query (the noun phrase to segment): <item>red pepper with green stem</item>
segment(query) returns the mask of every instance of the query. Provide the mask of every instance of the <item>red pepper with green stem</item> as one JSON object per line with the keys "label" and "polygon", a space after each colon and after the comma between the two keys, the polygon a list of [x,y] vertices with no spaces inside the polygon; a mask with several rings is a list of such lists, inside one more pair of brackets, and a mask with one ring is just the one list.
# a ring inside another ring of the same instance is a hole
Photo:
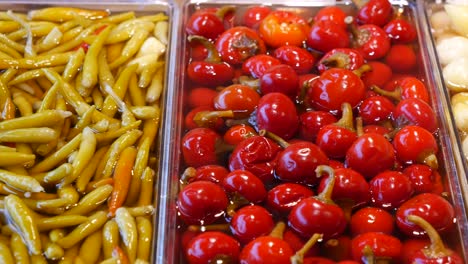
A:
{"label": "red pepper with green stem", "polygon": [[222,61],[220,56],[213,43],[203,37],[194,35],[188,37],[189,42],[195,41],[199,41],[207,48],[208,52],[207,56],[204,61],[193,61],[188,64],[187,69],[187,73],[190,80],[198,84],[205,86],[213,87],[225,84],[231,81],[234,77],[234,71],[233,67],[229,64]]}

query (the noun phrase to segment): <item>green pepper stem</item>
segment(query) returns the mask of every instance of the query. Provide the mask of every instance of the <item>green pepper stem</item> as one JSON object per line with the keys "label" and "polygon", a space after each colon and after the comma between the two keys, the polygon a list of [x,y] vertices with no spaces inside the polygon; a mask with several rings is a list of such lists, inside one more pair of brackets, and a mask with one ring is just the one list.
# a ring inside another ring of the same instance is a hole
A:
{"label": "green pepper stem", "polygon": [[281,221],[279,221],[275,226],[271,232],[270,232],[269,236],[271,236],[277,238],[283,239],[283,235],[286,227],[285,223]]}
{"label": "green pepper stem", "polygon": [[238,78],[238,83],[244,85],[248,86],[255,90],[256,92],[260,93],[260,80],[255,78],[243,75]]}
{"label": "green pepper stem", "polygon": [[225,110],[223,111],[203,111],[197,112],[193,118],[193,120],[198,126],[203,127],[213,127],[218,119],[219,118],[234,118],[234,112],[231,110]]}
{"label": "green pepper stem", "polygon": [[422,162],[427,165],[433,169],[437,170],[438,168],[438,163],[437,156],[435,154],[431,153],[423,158]]}
{"label": "green pepper stem", "polygon": [[358,9],[362,8],[368,1],[362,0],[352,0],[352,2],[355,6]]}
{"label": "green pepper stem", "polygon": [[181,191],[186,185],[188,185],[191,178],[195,177],[196,173],[196,169],[193,167],[187,167],[182,174],[179,181],[180,182],[180,186],[179,187]]}
{"label": "green pepper stem", "polygon": [[198,41],[207,49],[208,53],[207,56],[205,60],[207,62],[219,63],[223,62],[214,44],[203,36],[193,35],[188,36],[188,42]]}
{"label": "green pepper stem", "polygon": [[352,72],[354,73],[359,77],[361,77],[364,73],[372,70],[372,67],[368,64],[363,64],[362,66]]}
{"label": "green pepper stem", "polygon": [[423,229],[427,234],[431,242],[430,247],[423,249],[425,255],[430,259],[437,258],[441,258],[441,257],[450,255],[450,253],[445,246],[440,236],[436,230],[431,224],[421,217],[416,215],[408,215],[407,220],[417,225]]}
{"label": "green pepper stem", "polygon": [[345,102],[346,103],[343,103],[341,107],[342,109],[342,116],[335,124],[335,125],[346,128],[347,129],[353,131],[355,131],[353,121],[353,113],[351,105],[349,103]]}
{"label": "green pepper stem", "polygon": [[235,6],[231,5],[227,5],[220,8],[215,12],[216,16],[223,20],[227,14],[235,11]]}
{"label": "green pepper stem", "polygon": [[290,260],[291,262],[291,264],[303,264],[304,260],[304,256],[317,242],[323,238],[323,234],[314,234],[304,245],[301,249],[297,251],[295,255],[292,256]]}
{"label": "green pepper stem", "polygon": [[388,97],[398,102],[401,100],[401,88],[400,86],[396,87],[396,89],[392,91],[388,91],[381,88],[376,85],[372,85],[371,87],[370,85],[370,90],[371,90],[379,94],[380,95]]}
{"label": "green pepper stem", "polygon": [[363,126],[363,122],[361,117],[356,117],[356,133],[358,137],[364,134]]}
{"label": "green pepper stem", "polygon": [[350,63],[350,61],[349,56],[348,56],[344,53],[340,52],[336,52],[338,53],[335,53],[329,57],[323,60],[321,63],[322,64],[328,69],[329,68],[342,68],[347,69],[347,67]]}
{"label": "green pepper stem", "polygon": [[328,180],[324,189],[323,190],[317,197],[319,199],[326,203],[331,204],[335,204],[332,200],[332,195],[335,182],[335,176],[334,169],[331,167],[327,165],[320,165],[315,169],[317,177],[321,177],[326,172],[329,176]]}
{"label": "green pepper stem", "polygon": [[220,140],[216,140],[215,145],[215,152],[217,155],[221,155],[227,153],[227,152],[231,152],[233,151],[235,146],[228,144],[221,139]]}
{"label": "green pepper stem", "polygon": [[275,134],[271,132],[264,130],[260,130],[259,133],[260,136],[264,136],[271,139],[280,145],[283,149],[286,148],[290,145],[287,141]]}
{"label": "green pepper stem", "polygon": [[367,264],[375,264],[376,262],[375,256],[373,251],[371,247],[368,245],[367,245],[363,248],[362,253],[363,253],[364,263]]}
{"label": "green pepper stem", "polygon": [[229,224],[212,224],[210,225],[203,226],[195,225],[191,225],[186,228],[190,231],[198,232],[213,231],[229,231],[230,227]]}
{"label": "green pepper stem", "polygon": [[244,205],[250,204],[249,203],[249,201],[244,197],[236,192],[231,198],[230,204],[228,205],[227,210],[226,209],[228,215],[232,217],[235,213],[238,208]]}

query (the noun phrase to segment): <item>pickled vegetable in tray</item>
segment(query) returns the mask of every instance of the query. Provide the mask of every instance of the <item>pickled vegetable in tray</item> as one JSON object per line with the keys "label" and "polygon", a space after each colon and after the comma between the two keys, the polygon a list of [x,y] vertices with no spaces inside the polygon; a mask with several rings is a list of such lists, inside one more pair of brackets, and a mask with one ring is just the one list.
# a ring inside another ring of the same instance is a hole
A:
{"label": "pickled vegetable in tray", "polygon": [[446,4],[440,9],[435,10],[430,22],[436,44],[437,55],[442,68],[444,78],[446,86],[449,90],[451,98],[451,104],[456,125],[459,130],[462,142],[463,151],[466,158],[468,154],[468,142],[466,138],[468,118],[465,117],[466,110],[465,106],[468,87],[466,66],[468,65],[467,59],[468,57],[468,33],[465,22],[468,15],[468,9],[465,5],[450,4]]}
{"label": "pickled vegetable in tray", "polygon": [[160,202],[159,240],[158,255],[164,263],[371,263],[382,261],[397,263],[436,261],[447,263],[464,263],[466,243],[466,214],[460,192],[453,154],[447,134],[452,129],[450,117],[443,114],[442,103],[447,100],[440,87],[440,77],[431,73],[433,59],[414,3],[371,0],[364,3],[341,2],[322,6],[318,3],[237,3],[216,2],[210,3],[185,2],[180,32],[183,50],[178,59],[180,78],[173,96],[174,114],[167,119],[171,130],[166,139],[176,143],[175,151],[167,151],[168,165],[164,166],[163,195],[169,199]]}
{"label": "pickled vegetable in tray", "polygon": [[0,263],[13,263],[148,263],[152,260],[156,183],[159,158],[158,142],[160,121],[165,102],[166,54],[169,48],[170,10],[168,4],[114,5],[110,2],[99,5],[75,6],[53,6],[42,3],[0,5],[0,148]]}

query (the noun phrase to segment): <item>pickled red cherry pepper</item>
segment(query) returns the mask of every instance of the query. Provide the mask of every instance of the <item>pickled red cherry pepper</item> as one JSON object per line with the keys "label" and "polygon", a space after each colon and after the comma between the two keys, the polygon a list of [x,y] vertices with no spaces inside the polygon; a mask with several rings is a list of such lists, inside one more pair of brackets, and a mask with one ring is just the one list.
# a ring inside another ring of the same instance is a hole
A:
{"label": "pickled red cherry pepper", "polygon": [[212,43],[206,39],[202,37],[198,36],[189,36],[188,39],[190,41],[199,41],[206,47],[208,51],[208,55],[204,61],[194,61],[190,62],[187,68],[187,73],[190,80],[201,85],[212,87],[225,84],[234,78],[234,71],[233,67],[229,64],[222,61],[217,51]]}
{"label": "pickled red cherry pepper", "polygon": [[[209,217],[204,225],[196,212],[186,207],[181,198],[181,218],[183,224],[194,224],[191,213],[201,226],[196,230],[220,228],[229,235],[225,242],[233,245],[234,251],[226,251],[225,257],[211,255],[224,250],[219,247],[205,248],[203,256],[208,261],[233,261],[237,263],[299,263],[293,255],[299,243],[317,235],[324,238],[312,249],[298,254],[304,254],[303,263],[357,263],[361,261],[386,260],[397,262],[424,257],[418,243],[409,254],[404,249],[411,246],[411,237],[425,237],[427,228],[420,228],[406,216],[416,211],[441,233],[453,231],[454,209],[441,195],[444,190],[437,163],[439,147],[435,134],[439,128],[425,82],[413,73],[418,66],[411,62],[397,66],[400,57],[395,54],[402,46],[409,47],[417,40],[412,31],[405,34],[395,29],[395,25],[403,25],[409,29],[415,29],[410,20],[393,16],[393,8],[387,0],[371,0],[351,19],[338,7],[324,7],[317,13],[311,26],[304,25],[298,14],[266,8],[251,9],[260,16],[254,18],[248,15],[246,20],[220,33],[218,39],[199,40],[209,50],[206,62],[200,62],[193,57],[188,70],[189,81],[215,89],[217,94],[207,108],[215,108],[199,115],[216,116],[216,122],[198,122],[187,129],[183,142],[184,162],[195,170],[211,166],[224,167],[222,175],[191,178],[192,183],[201,182],[200,193],[205,192],[208,180],[224,190],[229,204],[218,194],[205,203],[218,213],[215,219]],[[215,63],[206,66],[218,71],[220,63],[229,68],[230,79],[217,72],[208,80],[197,79],[189,69],[193,63]],[[280,227],[286,218],[289,224],[286,231],[268,233],[275,221]],[[239,32],[245,33],[238,44],[247,44],[251,49],[231,42]],[[232,146],[226,156],[221,146],[224,141]],[[444,212],[448,219],[440,219],[435,211]],[[200,148],[189,147],[189,142],[196,142]],[[185,249],[185,253],[192,252],[194,244]],[[240,242],[240,254],[233,241]],[[283,21],[283,31],[278,27],[278,21]],[[317,177],[314,172],[317,167],[321,172]],[[289,36],[284,33],[289,30],[294,33]],[[261,225],[258,219],[264,219],[265,225]],[[195,202],[194,208],[204,207]],[[379,13],[374,7],[382,7]],[[217,50],[211,49],[215,42]],[[431,244],[425,239],[423,245]],[[190,102],[201,101],[189,98]],[[185,194],[187,186],[180,193]]]}

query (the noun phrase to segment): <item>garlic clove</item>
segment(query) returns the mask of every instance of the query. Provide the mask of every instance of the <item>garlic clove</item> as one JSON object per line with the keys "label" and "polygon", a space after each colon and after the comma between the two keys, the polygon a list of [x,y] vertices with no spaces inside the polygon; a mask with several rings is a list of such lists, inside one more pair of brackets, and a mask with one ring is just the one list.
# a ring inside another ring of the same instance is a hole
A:
{"label": "garlic clove", "polygon": [[466,159],[468,160],[468,137],[464,137],[466,138],[462,141],[462,147],[465,158]]}
{"label": "garlic clove", "polygon": [[452,106],[454,115],[455,123],[458,129],[463,131],[468,132],[468,104],[462,103],[456,103],[458,104]]}
{"label": "garlic clove", "polygon": [[459,36],[456,32],[452,31],[446,31],[442,33],[441,33],[437,36],[436,43],[436,45],[439,45],[442,41],[447,39],[452,38]]}
{"label": "garlic clove", "polygon": [[452,22],[453,27],[455,31],[457,31],[460,35],[467,36],[468,38],[468,6],[464,5],[445,4],[444,7],[446,11]]}
{"label": "garlic clove", "polygon": [[454,60],[443,69],[443,74],[447,87],[453,92],[459,92],[468,91],[468,58],[461,57]]}
{"label": "garlic clove", "polygon": [[468,38],[463,37],[459,36],[455,36],[453,37],[445,38],[439,41],[436,47],[440,62],[443,66],[449,64],[454,60],[461,57],[468,57]]}
{"label": "garlic clove", "polygon": [[461,103],[468,104],[468,92],[461,92],[456,94],[451,97],[451,104],[453,105],[457,105],[455,104]]}
{"label": "garlic clove", "polygon": [[452,22],[450,18],[447,13],[447,12],[443,11],[440,11],[433,13],[430,18],[430,22],[435,36],[439,38],[439,35],[443,34],[452,30]]}

